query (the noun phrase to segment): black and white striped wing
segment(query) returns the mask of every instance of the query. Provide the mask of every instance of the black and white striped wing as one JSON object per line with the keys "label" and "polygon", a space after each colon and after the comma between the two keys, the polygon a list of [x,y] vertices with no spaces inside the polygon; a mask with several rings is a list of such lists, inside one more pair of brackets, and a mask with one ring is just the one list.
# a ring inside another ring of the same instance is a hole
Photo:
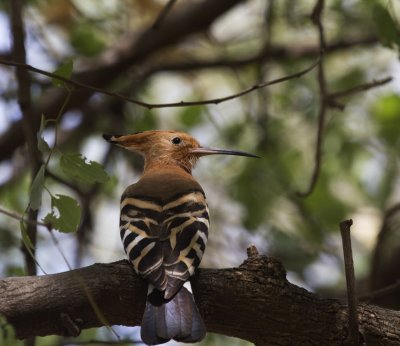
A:
{"label": "black and white striped wing", "polygon": [[164,257],[163,264],[168,278],[166,291],[164,296],[167,300],[175,295],[175,294],[189,277],[194,274],[195,270],[199,265],[206,247],[208,237],[209,221],[209,217],[208,208],[203,191],[196,191],[176,196],[163,207],[165,218],[163,225],[166,229],[167,238],[163,239]]}
{"label": "black and white striped wing", "polygon": [[165,204],[148,198],[135,196],[133,197],[124,195],[121,201],[120,232],[126,254],[133,265],[136,272],[160,291],[165,291],[164,298],[170,300],[195,271],[201,260],[207,243],[209,223],[208,209],[203,191],[193,191],[182,194],[176,195]]}
{"label": "black and white striped wing", "polygon": [[124,195],[121,200],[120,233],[123,243],[125,251],[136,272],[151,283],[158,289],[162,291],[166,288],[167,282],[167,276],[163,264],[164,256],[161,242],[159,237],[163,218],[163,208],[161,203],[144,198],[126,196]]}

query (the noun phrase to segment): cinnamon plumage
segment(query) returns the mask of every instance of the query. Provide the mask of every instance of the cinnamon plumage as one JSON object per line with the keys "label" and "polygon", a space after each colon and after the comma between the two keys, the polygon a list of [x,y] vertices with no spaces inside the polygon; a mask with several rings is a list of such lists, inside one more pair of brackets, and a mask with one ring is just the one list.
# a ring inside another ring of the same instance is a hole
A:
{"label": "cinnamon plumage", "polygon": [[136,272],[149,283],[147,300],[141,326],[141,336],[143,341],[150,345],[160,344],[173,339],[183,342],[196,342],[202,340],[207,332],[190,290],[184,286],[200,264],[208,240],[209,216],[205,195],[201,186],[192,176],[192,169],[201,156],[217,154],[257,157],[246,152],[202,147],[194,138],[183,132],[171,131],[146,131],[127,135],[102,135],[107,141],[139,154],[144,157],[144,171],[138,182],[129,186],[123,194],[121,200],[120,233],[126,253]]}

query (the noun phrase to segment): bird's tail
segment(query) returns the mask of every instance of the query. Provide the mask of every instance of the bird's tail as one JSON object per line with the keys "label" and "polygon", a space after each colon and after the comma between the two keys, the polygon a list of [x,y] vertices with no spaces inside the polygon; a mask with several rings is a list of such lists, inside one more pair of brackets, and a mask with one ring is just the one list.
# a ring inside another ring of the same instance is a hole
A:
{"label": "bird's tail", "polygon": [[192,343],[200,341],[205,337],[206,331],[205,326],[194,300],[193,296],[188,289],[182,287],[174,297],[170,301],[165,299],[162,292],[151,287],[148,296],[141,326],[141,337],[144,342],[149,345],[155,345],[164,343],[174,338],[176,341]]}

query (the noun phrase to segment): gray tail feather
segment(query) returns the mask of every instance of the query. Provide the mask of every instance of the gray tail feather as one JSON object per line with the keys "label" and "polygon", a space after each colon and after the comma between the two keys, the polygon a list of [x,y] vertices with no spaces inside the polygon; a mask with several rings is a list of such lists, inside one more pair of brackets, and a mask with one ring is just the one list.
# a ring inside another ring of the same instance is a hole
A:
{"label": "gray tail feather", "polygon": [[163,296],[163,292],[153,289],[148,296],[141,326],[141,337],[144,342],[149,345],[155,345],[164,343],[172,339],[182,342],[192,343],[200,341],[205,337],[206,329],[192,295],[185,287],[182,287],[174,297],[170,300],[166,300]]}

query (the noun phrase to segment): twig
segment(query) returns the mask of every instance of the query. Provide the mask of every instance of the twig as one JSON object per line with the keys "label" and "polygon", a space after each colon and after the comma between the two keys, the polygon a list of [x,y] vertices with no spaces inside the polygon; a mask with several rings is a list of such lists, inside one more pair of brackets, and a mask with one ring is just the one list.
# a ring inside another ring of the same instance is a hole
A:
{"label": "twig", "polygon": [[158,29],[166,16],[170,11],[176,2],[176,0],[169,0],[167,4],[164,7],[156,19],[153,25],[152,24],[152,29]]}
{"label": "twig", "polygon": [[[323,62],[323,58],[321,58],[318,64],[318,81],[320,97],[320,101],[318,119],[317,138],[316,143],[314,168],[309,186],[303,193],[299,191],[295,194],[300,197],[306,197],[311,194],[314,189],[318,179],[320,172],[322,157],[322,147],[324,130],[327,107],[328,95],[326,84],[324,67]],[[326,46],[324,32],[324,28],[322,24],[321,18],[324,7],[324,0],[318,0],[313,10],[311,17],[313,23],[317,26],[319,34],[319,42],[321,53],[325,52]]]}
{"label": "twig", "polygon": [[385,287],[382,288],[368,293],[360,296],[358,297],[359,301],[364,301],[368,302],[373,301],[377,298],[396,292],[400,292],[400,279],[394,283]]}
{"label": "twig", "polygon": [[[182,72],[193,71],[204,69],[211,69],[215,68],[220,69],[225,68],[230,69],[238,67],[245,67],[250,64],[259,63],[266,61],[288,61],[305,59],[314,57],[320,53],[319,45],[302,45],[286,47],[275,44],[268,47],[264,47],[257,53],[245,57],[225,58],[227,57],[208,59],[201,59],[169,62],[153,64],[140,70],[141,78],[150,76],[157,73],[169,71],[176,72]],[[378,41],[375,36],[356,39],[349,39],[337,41],[326,45],[325,53],[331,53],[343,50],[351,49],[355,46],[359,46],[370,45]]]}
{"label": "twig", "polygon": [[[318,80],[320,99],[316,145],[314,159],[314,167],[308,188],[304,191],[297,191],[296,195],[303,198],[309,196],[313,191],[320,175],[322,160],[322,149],[326,114],[329,107],[343,110],[344,106],[338,103],[336,99],[346,96],[352,95],[385,84],[393,79],[390,77],[370,83],[363,84],[340,92],[330,94],[327,89],[323,58],[321,58],[318,67]],[[324,27],[321,19],[324,8],[325,2],[324,0],[317,0],[310,18],[317,27],[319,35],[319,44],[321,52],[325,52],[327,47],[324,32]]]}
{"label": "twig", "polygon": [[58,239],[57,239],[51,229],[50,231],[50,235],[55,246],[61,255],[65,263],[70,271],[72,270],[72,266],[69,263],[59,243]]}
{"label": "twig", "polygon": [[23,216],[14,212],[9,211],[1,207],[0,208],[0,213],[8,216],[19,221],[22,221],[26,223],[27,224],[37,226],[43,226],[49,229],[50,228],[51,230],[51,226],[50,224],[38,221],[34,221],[29,219],[24,218]]}
{"label": "twig", "polygon": [[296,73],[292,74],[266,82],[254,85],[251,87],[240,92],[224,97],[198,101],[185,101],[166,103],[149,103],[135,99],[130,98],[126,96],[99,88],[82,83],[33,67],[33,66],[13,61],[0,60],[0,64],[11,66],[22,67],[30,71],[65,82],[75,87],[89,90],[126,101],[149,109],[156,108],[179,107],[194,106],[212,104],[217,104],[240,97],[244,95],[265,87],[283,82],[300,77],[314,69],[320,62],[321,57],[317,57],[319,58],[311,65],[305,69]]}
{"label": "twig", "polygon": [[349,325],[351,341],[353,345],[359,345],[359,333],[358,322],[357,303],[357,299],[355,291],[355,278],[352,251],[350,231],[353,222],[350,218],[350,220],[345,220],[340,223],[340,229],[342,240],[344,258],[346,278],[347,288],[347,292],[349,312]]}
{"label": "twig", "polygon": [[392,81],[394,79],[391,77],[388,77],[381,79],[368,83],[363,84],[341,91],[335,93],[331,93],[329,96],[330,99],[335,99],[344,97],[356,94],[365,91],[369,90],[376,87],[381,86],[388,83]]}

